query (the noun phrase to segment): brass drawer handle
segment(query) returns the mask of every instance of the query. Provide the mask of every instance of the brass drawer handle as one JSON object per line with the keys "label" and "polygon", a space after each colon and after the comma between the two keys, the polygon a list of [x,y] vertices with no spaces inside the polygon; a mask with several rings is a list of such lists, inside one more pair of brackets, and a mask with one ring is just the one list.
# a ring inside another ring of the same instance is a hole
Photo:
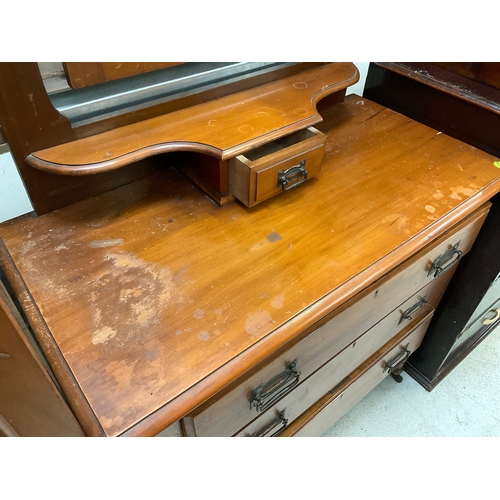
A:
{"label": "brass drawer handle", "polygon": [[[288,190],[302,183],[307,179],[308,173],[305,167],[306,160],[302,160],[299,164],[290,168],[286,170],[280,170],[278,173],[278,187],[281,186],[283,191]],[[302,180],[298,180],[302,177]]]}
{"label": "brass drawer handle", "polygon": [[[458,248],[460,241],[451,248],[442,254],[437,257],[433,262],[427,276],[429,276],[434,272],[434,278],[436,278],[458,263],[464,253],[460,250]],[[450,261],[455,255],[455,259]]]}
{"label": "brass drawer handle", "polygon": [[287,425],[288,421],[285,417],[285,408],[270,422],[259,430],[254,433],[249,437],[265,437],[276,427],[281,424],[282,426],[273,433],[268,436],[271,437],[275,437],[279,435],[283,431]]}
{"label": "brass drawer handle", "polygon": [[255,407],[257,412],[265,410],[274,404],[279,399],[299,383],[301,372],[297,370],[297,358],[293,362],[289,363],[283,372],[277,375],[265,384],[262,384],[252,391],[250,395],[250,407],[251,409]]}
{"label": "brass drawer handle", "polygon": [[489,319],[483,319],[481,323],[484,325],[490,325],[496,322],[500,317],[500,309],[496,308],[498,309],[493,309],[490,311],[488,312],[494,312],[495,314],[495,316],[493,318]]}
{"label": "brass drawer handle", "polygon": [[409,356],[410,356],[411,352],[408,348],[409,343],[407,343],[397,355],[396,355],[387,362],[385,367],[383,371],[384,372],[388,371],[389,375],[393,371],[401,367],[405,363]]}
{"label": "brass drawer handle", "polygon": [[412,313],[424,305],[428,304],[428,301],[426,300],[426,296],[422,297],[418,296],[417,298],[418,300],[416,303],[403,312],[398,324],[401,324],[404,320],[409,319],[407,320],[412,320]]}

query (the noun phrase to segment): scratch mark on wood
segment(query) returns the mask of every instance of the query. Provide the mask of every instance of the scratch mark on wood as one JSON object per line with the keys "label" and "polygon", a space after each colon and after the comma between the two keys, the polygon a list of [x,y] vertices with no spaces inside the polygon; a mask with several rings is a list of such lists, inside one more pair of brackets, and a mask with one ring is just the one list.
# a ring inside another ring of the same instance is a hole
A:
{"label": "scratch mark on wood", "polygon": [[95,240],[93,241],[88,245],[92,248],[105,248],[120,245],[124,243],[124,239],[122,238],[117,238],[119,239],[99,240]]}
{"label": "scratch mark on wood", "polygon": [[32,103],[35,116],[39,116],[37,114],[36,105],[34,101],[34,95],[35,94],[31,93],[29,94],[28,95],[29,101]]}

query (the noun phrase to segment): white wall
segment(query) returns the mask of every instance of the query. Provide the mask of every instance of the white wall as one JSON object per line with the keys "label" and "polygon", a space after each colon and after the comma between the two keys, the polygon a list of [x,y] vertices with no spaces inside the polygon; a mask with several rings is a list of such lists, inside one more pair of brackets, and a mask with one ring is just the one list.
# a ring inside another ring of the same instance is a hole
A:
{"label": "white wall", "polygon": [[[29,212],[33,210],[32,206],[25,189],[14,162],[6,145],[0,147],[0,222],[5,221]],[[365,62],[354,62],[360,72],[360,79],[358,83],[347,90],[347,94],[354,93],[362,95],[369,63]]]}
{"label": "white wall", "polygon": [[352,86],[347,89],[346,94],[350,94],[353,93],[362,96],[363,94],[365,83],[369,65],[369,62],[354,62],[360,73],[360,78],[357,84]]}
{"label": "white wall", "polygon": [[20,215],[24,214],[33,210],[32,206],[25,189],[7,145],[4,145],[0,147],[0,222],[11,219]]}

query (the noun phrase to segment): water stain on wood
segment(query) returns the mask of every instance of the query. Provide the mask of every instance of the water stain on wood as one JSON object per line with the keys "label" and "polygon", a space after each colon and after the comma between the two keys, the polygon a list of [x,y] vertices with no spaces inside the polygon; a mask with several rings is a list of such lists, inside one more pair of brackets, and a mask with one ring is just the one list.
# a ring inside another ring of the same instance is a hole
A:
{"label": "water stain on wood", "polygon": [[266,329],[273,322],[271,314],[266,310],[261,309],[261,310],[249,314],[246,320],[245,324],[245,328],[248,333],[252,335],[258,335],[261,331]]}
{"label": "water stain on wood", "polygon": [[200,319],[204,317],[206,315],[206,311],[202,309],[199,308],[194,311],[193,316],[196,319]]}
{"label": "water stain on wood", "polygon": [[210,339],[210,335],[209,332],[205,331],[203,331],[199,333],[198,338],[202,341],[206,341]]}
{"label": "water stain on wood", "polygon": [[283,307],[285,299],[285,295],[283,294],[279,294],[281,295],[278,295],[271,300],[271,306],[276,309],[280,309]]}
{"label": "water stain on wood", "polygon": [[270,242],[274,242],[278,241],[282,239],[282,236],[278,233],[274,231],[273,231],[265,237]]}
{"label": "water stain on wood", "polygon": [[[132,254],[124,252],[106,254],[104,260],[109,262],[113,265],[107,267],[108,272],[105,283],[92,282],[88,285],[92,288],[88,293],[92,325],[91,329],[92,335],[91,340],[94,345],[105,344],[109,347],[118,348],[126,347],[129,342],[136,342],[138,335],[146,335],[151,327],[160,323],[165,312],[171,307],[175,307],[186,300],[178,290],[171,271],[164,267],[146,262]],[[114,312],[106,316],[106,325],[102,324],[102,312],[104,308]]]}

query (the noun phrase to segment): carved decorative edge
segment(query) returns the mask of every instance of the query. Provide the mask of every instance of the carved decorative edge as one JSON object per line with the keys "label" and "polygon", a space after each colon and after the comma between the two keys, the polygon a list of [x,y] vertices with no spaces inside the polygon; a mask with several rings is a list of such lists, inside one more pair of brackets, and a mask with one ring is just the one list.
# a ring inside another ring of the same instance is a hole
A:
{"label": "carved decorative edge", "polygon": [[26,163],[40,170],[56,174],[63,175],[79,176],[107,172],[117,169],[146,158],[159,154],[177,151],[193,151],[206,154],[221,159],[222,157],[222,151],[209,145],[189,142],[180,142],[176,141],[152,145],[133,151],[129,153],[113,159],[97,163],[73,165],[69,166],[54,163],[38,158],[35,153],[28,155],[25,159]]}

